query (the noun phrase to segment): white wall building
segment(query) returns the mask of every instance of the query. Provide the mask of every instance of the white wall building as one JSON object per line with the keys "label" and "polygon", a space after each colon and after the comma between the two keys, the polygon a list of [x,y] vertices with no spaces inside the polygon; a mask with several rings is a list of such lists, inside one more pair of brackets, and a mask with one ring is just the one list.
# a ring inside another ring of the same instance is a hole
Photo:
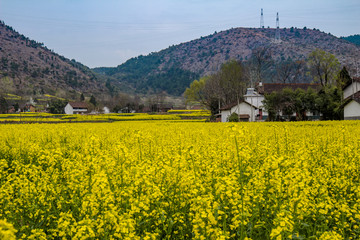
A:
{"label": "white wall building", "polygon": [[343,108],[344,106],[344,120],[353,120],[360,119],[360,78],[354,78],[352,81],[347,83],[343,89],[344,99]]}
{"label": "white wall building", "polygon": [[105,106],[104,108],[103,106],[103,113],[105,114],[109,114],[110,113],[110,109],[109,108]]}
{"label": "white wall building", "polygon": [[[253,88],[248,88],[246,93],[244,96],[244,101],[238,105],[237,103],[231,104],[220,109],[221,113],[221,122],[225,122],[228,121],[228,117],[234,112],[240,115],[240,119],[243,121],[264,121],[268,118],[268,114],[265,110],[263,104],[264,99],[266,94],[270,94],[274,92],[280,92],[286,88],[294,90],[298,89],[302,89],[306,91],[309,87],[315,90],[318,90],[322,87],[318,84],[300,83],[292,83],[288,84],[278,83],[267,83],[261,84],[260,82],[257,88],[258,92]],[[313,120],[319,118],[318,113],[307,112],[306,116]],[[280,113],[280,117],[284,114]],[[292,116],[296,116],[295,114]],[[359,87],[360,90],[360,84]]]}
{"label": "white wall building", "polygon": [[240,121],[251,121],[249,122],[255,121],[258,111],[257,107],[256,107],[245,101],[238,103],[228,105],[223,108],[219,109],[221,110],[221,122],[228,122],[228,119],[232,113],[237,113],[240,117]]}
{"label": "white wall building", "polygon": [[65,107],[65,114],[82,114],[88,112],[88,107],[86,103],[84,102],[69,102]]}
{"label": "white wall building", "polygon": [[256,107],[258,110],[257,109],[257,114],[255,117],[255,119],[260,121],[267,117],[268,114],[265,110],[264,112],[263,101],[265,99],[263,94],[258,94],[260,93],[256,92],[254,88],[248,88],[246,93],[244,96],[245,101]]}
{"label": "white wall building", "polygon": [[344,99],[346,99],[352,95],[360,91],[360,84],[359,79],[354,79],[352,83],[347,84],[343,90],[343,95]]}

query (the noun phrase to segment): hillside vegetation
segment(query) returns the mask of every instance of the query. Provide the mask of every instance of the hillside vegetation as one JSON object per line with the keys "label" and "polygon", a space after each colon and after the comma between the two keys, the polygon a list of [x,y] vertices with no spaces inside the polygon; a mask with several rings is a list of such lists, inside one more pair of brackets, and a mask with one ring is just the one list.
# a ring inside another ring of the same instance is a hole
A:
{"label": "hillside vegetation", "polygon": [[15,31],[12,27],[6,25],[0,21],[0,94],[16,94],[22,96],[32,96],[48,94],[64,97],[74,97],[84,93],[108,94],[110,85],[106,84],[105,80],[100,80],[93,71],[75,60],[71,60],[59,55],[45,47],[43,43],[36,42]]}
{"label": "hillside vegetation", "polygon": [[[280,29],[281,43],[274,43],[275,29],[243,28],[235,28],[217,33],[191,41],[167,48],[167,49],[144,56],[133,58],[115,68],[95,68],[94,71],[113,78],[120,82],[125,82],[135,88],[137,92],[152,92],[165,91],[171,94],[181,94],[193,79],[202,76],[212,74],[220,70],[221,65],[231,59],[240,60],[249,63],[253,60],[254,53],[259,49],[265,49],[270,60],[271,65],[269,68],[264,81],[271,82],[277,81],[276,76],[276,69],[282,62],[291,61],[293,62],[306,60],[309,53],[316,49],[320,49],[333,54],[337,57],[342,65],[346,66],[350,70],[355,68],[353,62],[360,57],[359,47],[348,41],[320,31],[315,29],[311,30],[306,28],[300,29],[294,28]],[[304,78],[296,81],[308,81],[304,73]]]}
{"label": "hillside vegetation", "polygon": [[360,35],[358,34],[354,35],[353,35],[346,37],[341,37],[341,38],[346,40],[359,46],[360,46]]}

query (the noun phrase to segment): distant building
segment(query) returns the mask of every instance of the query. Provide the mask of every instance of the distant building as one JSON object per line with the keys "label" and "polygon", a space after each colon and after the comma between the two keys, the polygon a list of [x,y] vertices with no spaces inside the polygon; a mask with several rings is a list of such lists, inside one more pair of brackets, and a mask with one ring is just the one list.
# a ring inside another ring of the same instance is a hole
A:
{"label": "distant building", "polygon": [[[297,83],[290,84],[274,83],[264,83],[266,84],[259,83],[256,88],[248,88],[246,93],[244,96],[244,101],[237,103],[230,104],[224,107],[220,108],[221,116],[221,122],[227,122],[230,115],[235,112],[236,114],[240,115],[240,121],[263,121],[267,119],[268,115],[264,108],[263,103],[266,94],[270,94],[274,92],[281,92],[283,89],[288,88],[293,90],[300,89],[307,90],[309,87],[317,91],[321,89],[321,84]],[[309,112],[305,115],[315,119],[320,117],[315,113]]]}
{"label": "distant building", "polygon": [[258,108],[251,104],[245,101],[243,101],[239,103],[240,104],[236,103],[230,104],[220,109],[221,113],[221,122],[228,122],[228,118],[232,115],[231,114],[235,113],[239,116],[239,120],[242,121],[249,122],[255,121],[255,117],[258,113]]}
{"label": "distant building", "polygon": [[36,107],[32,104],[27,103],[27,104],[24,105],[23,110],[25,112],[36,112]]}
{"label": "distant building", "polygon": [[344,120],[356,120],[360,119],[360,78],[355,78],[351,81],[347,82],[343,88],[343,93],[344,101],[342,106],[344,107]]}
{"label": "distant building", "polygon": [[104,108],[103,106],[103,113],[105,114],[109,114],[110,113],[110,109],[109,108],[105,106]]}
{"label": "distant building", "polygon": [[65,107],[65,114],[82,114],[88,112],[88,108],[87,103],[83,102],[69,102]]}

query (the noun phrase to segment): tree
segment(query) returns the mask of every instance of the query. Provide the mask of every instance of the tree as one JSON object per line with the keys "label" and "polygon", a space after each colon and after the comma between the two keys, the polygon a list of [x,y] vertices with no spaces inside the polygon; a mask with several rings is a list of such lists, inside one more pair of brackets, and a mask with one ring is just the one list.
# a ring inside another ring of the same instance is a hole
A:
{"label": "tree", "polygon": [[67,102],[60,100],[53,100],[49,102],[49,106],[48,108],[50,112],[50,113],[55,114],[64,114],[65,107],[67,104]]}
{"label": "tree", "polygon": [[322,120],[339,120],[343,119],[343,108],[341,107],[342,101],[342,93],[340,89],[335,86],[325,86],[319,93],[315,103],[318,110],[323,114],[322,118],[324,119]]}
{"label": "tree", "polygon": [[290,82],[290,78],[293,74],[294,68],[293,62],[289,59],[285,61],[282,61],[276,65],[276,71],[278,82],[283,83]]}
{"label": "tree", "polygon": [[13,105],[14,107],[15,112],[17,112],[19,109],[20,108],[18,103],[17,102]]}
{"label": "tree", "polygon": [[8,104],[5,98],[4,97],[0,97],[0,113],[2,114],[7,113],[8,108]]}
{"label": "tree", "polygon": [[305,79],[309,78],[306,73],[307,73],[307,66],[306,61],[302,60],[297,60],[293,62],[294,70],[293,80],[291,80],[295,83],[300,82],[304,82]]}
{"label": "tree", "polygon": [[352,79],[349,74],[345,66],[344,66],[340,72],[339,73],[337,80],[337,85],[339,89],[342,89],[347,83],[351,83],[352,81]]}
{"label": "tree", "polygon": [[234,60],[232,60],[222,65],[218,80],[219,80],[220,94],[223,103],[228,104],[235,102],[235,101],[239,103],[245,93],[249,80],[244,67],[242,63]]}
{"label": "tree", "polygon": [[95,97],[92,95],[89,102],[95,106],[97,105],[97,103]]}
{"label": "tree", "polygon": [[85,98],[83,93],[81,93],[80,100],[82,103],[85,99]]}
{"label": "tree", "polygon": [[263,105],[265,109],[268,113],[268,120],[271,121],[275,121],[280,119],[280,115],[282,107],[282,95],[279,93],[277,92],[273,92],[269,94],[266,94],[264,99],[263,101]]}
{"label": "tree", "polygon": [[199,79],[190,84],[190,88],[187,88],[185,92],[185,97],[187,102],[192,101],[198,101],[209,109],[213,115],[219,112],[219,105],[221,106],[236,102],[240,102],[242,99],[246,89],[249,83],[249,79],[244,65],[240,62],[232,60],[224,64],[223,64],[219,72],[210,76]]}
{"label": "tree", "polygon": [[263,82],[264,78],[264,74],[269,67],[271,66],[272,62],[272,56],[271,49],[267,46],[261,46],[252,50],[252,56],[251,54],[250,64],[252,79],[252,81],[259,82]]}
{"label": "tree", "polygon": [[186,103],[194,102],[198,102],[201,104],[206,106],[207,105],[206,100],[205,92],[204,90],[206,81],[210,78],[207,76],[203,77],[198,80],[195,80],[191,83],[189,88],[186,88],[185,93],[184,91],[184,96],[186,100]]}
{"label": "tree", "polygon": [[320,49],[315,50],[309,54],[308,58],[308,62],[310,70],[310,72],[316,82],[318,82],[323,86],[331,85],[335,84],[335,81],[338,73],[340,69],[340,64],[338,60],[333,54],[329,53],[326,52]]}

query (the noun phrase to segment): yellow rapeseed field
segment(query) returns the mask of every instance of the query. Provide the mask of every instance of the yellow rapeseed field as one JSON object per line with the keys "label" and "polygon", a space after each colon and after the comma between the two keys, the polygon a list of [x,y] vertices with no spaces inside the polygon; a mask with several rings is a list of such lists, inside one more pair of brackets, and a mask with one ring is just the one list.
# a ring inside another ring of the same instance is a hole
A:
{"label": "yellow rapeseed field", "polygon": [[148,122],[82,123],[72,124],[30,124],[0,125],[0,239],[254,239],[359,239],[360,207],[360,163],[360,122],[353,121],[341,122],[257,123],[217,123],[152,121]]}

